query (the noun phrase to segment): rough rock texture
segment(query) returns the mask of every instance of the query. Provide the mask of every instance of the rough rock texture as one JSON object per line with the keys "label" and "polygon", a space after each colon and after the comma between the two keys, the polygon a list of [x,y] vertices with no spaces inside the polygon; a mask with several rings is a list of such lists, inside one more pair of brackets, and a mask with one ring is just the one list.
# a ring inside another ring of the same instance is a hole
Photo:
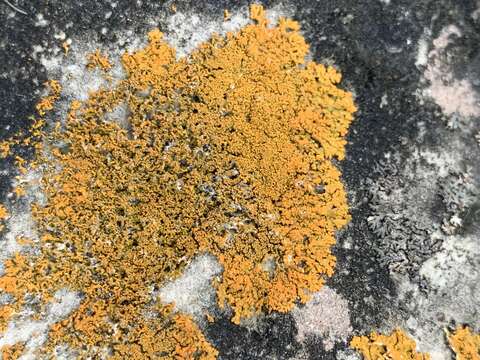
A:
{"label": "rough rock texture", "polygon": [[[480,3],[472,0],[458,1],[453,0],[289,1],[264,1],[266,7],[299,20],[315,61],[336,65],[343,73],[343,86],[354,93],[359,110],[350,133],[346,160],[340,163],[349,195],[352,217],[350,225],[339,234],[336,249],[337,271],[327,284],[348,307],[352,331],[343,337],[402,326],[416,339],[420,351],[430,352],[432,359],[451,359],[442,330],[464,322],[478,331],[480,327],[480,262],[480,200],[479,193],[480,171]],[[246,13],[247,1],[183,1],[176,3],[176,13],[171,10],[172,2],[128,1],[59,1],[39,2],[9,0],[21,13],[0,0],[0,138],[4,138],[25,127],[43,88],[41,83],[55,74],[62,61],[62,43],[71,41],[70,52],[80,62],[80,56],[100,46],[115,53],[139,46],[147,30],[156,25],[165,30],[170,40],[186,52],[214,31],[222,31],[223,10],[227,8],[234,14]],[[225,314],[213,323],[205,325],[205,333],[224,359],[357,359],[357,355],[340,340],[332,347],[326,346],[322,335],[302,336],[294,315],[269,314],[236,327]],[[10,233],[1,242],[6,245],[11,234],[30,230],[29,220],[22,210],[29,204],[13,204],[14,215],[8,224]],[[0,200],[8,199],[15,173],[11,163],[1,160],[0,165]],[[93,78],[72,82],[72,96],[98,85]],[[243,16],[234,17],[234,26],[242,26]],[[78,69],[72,67],[68,70],[75,74]]]}

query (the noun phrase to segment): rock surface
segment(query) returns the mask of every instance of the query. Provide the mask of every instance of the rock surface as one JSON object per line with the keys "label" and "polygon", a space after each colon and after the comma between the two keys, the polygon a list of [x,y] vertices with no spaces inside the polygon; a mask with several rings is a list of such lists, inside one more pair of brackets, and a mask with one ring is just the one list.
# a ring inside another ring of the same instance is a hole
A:
{"label": "rock surface", "polygon": [[[302,1],[267,1],[263,4],[273,15],[287,15],[299,20],[315,61],[336,66],[343,74],[343,87],[353,92],[359,110],[350,132],[346,160],[340,164],[349,196],[352,221],[339,235],[335,251],[338,260],[336,273],[328,282],[327,294],[315,296],[313,302],[288,314],[269,314],[237,327],[226,318],[204,325],[207,337],[225,359],[353,359],[357,356],[348,349],[347,340],[354,335],[403,327],[415,339],[420,350],[431,353],[433,359],[452,359],[444,338],[443,328],[465,323],[478,331],[480,327],[480,49],[480,3],[475,1],[430,0]],[[65,69],[78,76],[76,65],[86,53],[100,47],[115,53],[140,46],[148,30],[157,26],[166,32],[168,39],[185,53],[210,36],[212,32],[230,30],[222,25],[224,8],[234,14],[230,27],[242,26],[247,3],[243,1],[179,1],[172,12],[172,2],[67,0],[42,2],[3,0],[0,4],[0,138],[5,138],[25,127],[47,79],[65,75]],[[2,160],[0,164],[0,200],[9,198],[15,173],[11,163]],[[99,85],[94,77],[72,79],[67,90],[78,96]],[[341,319],[335,329],[316,318],[324,312],[320,301],[331,301],[327,319]],[[31,224],[19,215],[9,231],[21,232]],[[70,44],[71,60],[64,60],[62,45]],[[20,215],[23,204],[17,204]]]}

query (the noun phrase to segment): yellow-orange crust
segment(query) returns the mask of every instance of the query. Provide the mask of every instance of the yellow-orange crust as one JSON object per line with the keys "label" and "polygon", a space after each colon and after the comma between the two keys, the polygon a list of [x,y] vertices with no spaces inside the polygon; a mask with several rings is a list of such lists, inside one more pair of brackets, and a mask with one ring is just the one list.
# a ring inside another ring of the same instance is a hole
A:
{"label": "yellow-orange crust", "polygon": [[49,95],[43,98],[37,103],[36,108],[37,111],[40,116],[44,116],[49,111],[53,110],[55,103],[60,97],[61,87],[60,83],[56,80],[50,80],[45,84],[49,89]]}
{"label": "yellow-orange crust", "polygon": [[8,217],[8,212],[6,208],[2,205],[0,203],[0,220],[2,220]]}
{"label": "yellow-orange crust", "polygon": [[[134,53],[123,55],[122,62],[128,76],[113,89],[100,89],[83,102],[72,102],[65,126],[42,136],[49,145],[49,156],[36,158],[44,170],[42,185],[48,201],[46,205],[34,204],[32,210],[40,235],[39,256],[27,259],[19,253],[5,264],[5,274],[0,279],[0,288],[14,295],[20,305],[25,293],[36,293],[46,304],[61,287],[82,293],[82,305],[67,318],[53,326],[44,352],[65,343],[83,355],[96,356],[107,350],[113,358],[189,358],[213,359],[218,355],[190,317],[172,311],[172,306],[163,306],[152,290],[181,274],[189,260],[198,253],[208,252],[216,256],[223,267],[223,275],[215,284],[219,305],[232,307],[234,314],[232,321],[236,323],[261,311],[289,311],[296,301],[306,302],[311,292],[319,290],[327,277],[333,274],[336,259],[331,252],[335,232],[349,221],[348,206],[339,171],[332,162],[333,158],[344,159],[345,137],[355,109],[351,94],[336,87],[341,77],[333,68],[305,61],[308,49],[296,22],[281,18],[277,27],[269,27],[262,6],[252,5],[250,14],[255,23],[224,37],[214,36],[185,59],[177,60],[173,49],[164,41],[159,30],[150,31],[148,46]],[[107,117],[107,113],[124,104],[130,109],[127,127]],[[268,260],[274,269],[266,271],[263,265]]]}
{"label": "yellow-orange crust", "polygon": [[480,360],[480,334],[473,333],[470,328],[465,326],[459,326],[455,331],[451,333],[447,332],[448,341],[451,348],[456,354],[456,360]]}
{"label": "yellow-orange crust", "polygon": [[106,55],[103,55],[98,48],[95,52],[91,53],[87,56],[87,69],[92,70],[96,68],[98,68],[104,71],[108,71],[112,68],[112,64]]}
{"label": "yellow-orange crust", "polygon": [[389,335],[385,335],[373,332],[368,336],[355,336],[350,343],[350,347],[360,352],[365,360],[429,360],[431,355],[427,354],[416,352],[416,342],[412,339],[400,329],[396,329]]}
{"label": "yellow-orange crust", "polygon": [[21,343],[10,346],[5,346],[1,349],[2,359],[5,360],[15,360],[20,358],[23,353],[25,346],[25,344]]}

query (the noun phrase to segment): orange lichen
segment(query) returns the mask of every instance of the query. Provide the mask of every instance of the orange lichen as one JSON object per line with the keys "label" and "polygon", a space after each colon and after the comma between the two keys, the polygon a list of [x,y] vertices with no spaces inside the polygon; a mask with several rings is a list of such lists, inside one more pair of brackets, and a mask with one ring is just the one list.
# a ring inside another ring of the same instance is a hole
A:
{"label": "orange lichen", "polygon": [[108,71],[112,68],[112,64],[106,55],[101,54],[100,50],[97,49],[95,52],[91,53],[87,56],[87,69],[92,70],[98,67],[99,68],[104,71]]}
{"label": "orange lichen", "polygon": [[14,307],[10,305],[4,305],[0,306],[0,332],[2,332],[2,333],[6,330],[8,323],[8,322],[15,311],[14,312]]}
{"label": "orange lichen", "polygon": [[230,20],[231,16],[231,14],[226,8],[224,11],[224,21],[226,21]]}
{"label": "orange lichen", "polygon": [[6,208],[2,205],[0,203],[0,220],[2,220],[6,218],[7,218],[8,214],[8,212]]}
{"label": "orange lichen", "polygon": [[43,98],[37,103],[36,108],[37,111],[40,116],[46,115],[47,111],[51,111],[54,107],[55,102],[60,98],[61,87],[59,82],[55,80],[51,80],[47,82],[46,81],[45,86],[49,88],[49,95]]}
{"label": "orange lichen", "polygon": [[0,158],[6,158],[10,153],[10,148],[11,144],[7,141],[4,141],[0,142]]}
{"label": "orange lichen", "polygon": [[427,354],[417,352],[415,341],[409,337],[400,329],[396,329],[389,335],[384,335],[374,332],[367,336],[355,336],[351,341],[349,346],[361,352],[365,360],[429,360],[430,356]]}
{"label": "orange lichen", "polygon": [[[21,174],[25,174],[27,171],[26,164],[27,166],[27,160],[19,156],[15,156],[15,164],[17,168]],[[28,144],[28,141],[27,142]]]}
{"label": "orange lichen", "polygon": [[17,186],[14,188],[14,192],[17,198],[24,196],[26,193],[25,189],[21,186]]}
{"label": "orange lichen", "polygon": [[5,227],[3,223],[3,222],[8,216],[8,212],[6,208],[1,204],[0,205],[0,233]]}
{"label": "orange lichen", "polygon": [[62,47],[64,51],[65,56],[67,56],[70,50],[70,43],[69,41],[65,41],[62,43]]}
{"label": "orange lichen", "polygon": [[15,360],[20,358],[24,350],[25,346],[25,344],[21,343],[23,344],[17,344],[10,346],[5,346],[1,349],[2,357],[3,360]]}
{"label": "orange lichen", "polygon": [[[333,274],[336,259],[331,252],[335,232],[349,221],[347,202],[339,171],[332,162],[333,158],[343,159],[346,134],[355,110],[351,94],[336,87],[341,77],[333,68],[305,61],[308,49],[296,22],[281,18],[277,27],[269,27],[262,6],[252,5],[251,18],[256,22],[224,37],[215,36],[185,59],[177,60],[173,49],[164,41],[159,30],[149,32],[149,43],[145,48],[121,57],[128,77],[112,89],[101,89],[91,94],[87,101],[71,103],[65,128],[57,127],[42,138],[49,146],[49,155],[36,157],[44,172],[42,187],[48,200],[46,205],[33,203],[32,210],[40,236],[38,256],[28,259],[18,254],[6,263],[4,276],[0,280],[0,289],[12,293],[20,304],[27,293],[36,293],[46,304],[61,287],[82,293],[82,305],[51,330],[46,350],[64,342],[87,356],[95,357],[107,349],[114,358],[214,358],[217,354],[190,317],[172,312],[172,307],[163,305],[151,290],[182,273],[189,259],[197,254],[207,252],[217,257],[224,270],[222,278],[215,282],[219,305],[233,308],[235,323],[262,311],[289,311],[297,301],[306,302],[311,292],[319,290],[327,277]],[[130,112],[126,127],[106,117],[118,105],[127,105]],[[267,261],[272,265],[268,272],[263,265]]]}
{"label": "orange lichen", "polygon": [[459,326],[455,331],[451,333],[447,332],[448,341],[450,346],[456,355],[456,360],[480,360],[480,334],[476,334],[471,331],[469,327],[463,327]]}

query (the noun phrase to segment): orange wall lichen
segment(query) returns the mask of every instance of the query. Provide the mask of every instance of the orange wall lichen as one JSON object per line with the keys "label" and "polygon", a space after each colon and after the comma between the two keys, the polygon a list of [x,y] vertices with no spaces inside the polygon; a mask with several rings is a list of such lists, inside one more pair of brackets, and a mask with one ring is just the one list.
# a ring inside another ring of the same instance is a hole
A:
{"label": "orange wall lichen", "polygon": [[49,89],[49,95],[41,99],[36,106],[36,109],[40,116],[44,116],[49,111],[53,109],[56,101],[60,98],[61,86],[59,82],[55,80],[50,80],[45,84]]}
{"label": "orange wall lichen", "polygon": [[452,349],[456,355],[456,360],[480,360],[480,334],[476,334],[471,332],[470,328],[466,327],[459,326],[456,330],[451,333],[447,332],[447,336],[449,344]]}
{"label": "orange wall lichen", "polygon": [[[410,338],[401,329],[397,329],[389,335],[384,335],[374,332],[368,336],[356,336],[350,341],[350,346],[360,352],[363,356],[365,360],[426,360],[430,359],[430,355],[416,352],[416,345],[414,340]],[[451,332],[447,331],[446,333],[449,345],[456,355],[456,360],[480,360],[480,335],[471,332],[470,328],[463,326],[459,326],[455,331]]]}
{"label": "orange wall lichen", "polygon": [[3,223],[8,216],[9,216],[8,211],[1,203],[0,206],[0,233],[5,227]]}
{"label": "orange wall lichen", "polygon": [[6,208],[2,205],[0,203],[0,220],[2,220],[6,218],[7,218],[8,214],[8,212]]}
{"label": "orange wall lichen", "polygon": [[25,345],[21,344],[15,344],[17,345],[3,347],[1,351],[2,357],[3,360],[15,360],[20,358],[24,350]]}
{"label": "orange wall lichen", "polygon": [[[339,171],[331,159],[344,159],[345,136],[356,109],[351,94],[338,88],[341,76],[334,68],[304,61],[309,50],[296,22],[281,18],[277,27],[269,27],[262,6],[252,5],[251,10],[252,24],[224,37],[214,36],[185,59],[176,60],[175,51],[163,39],[160,30],[150,31],[148,46],[134,53],[123,55],[122,62],[128,76],[113,89],[101,89],[91,94],[87,101],[72,103],[65,127],[43,134],[42,140],[52,147],[49,158],[38,155],[36,160],[44,170],[42,185],[48,201],[46,205],[33,204],[33,216],[40,232],[39,256],[28,259],[19,254],[7,263],[5,275],[0,280],[0,288],[13,294],[21,306],[25,293],[36,293],[46,304],[58,289],[65,287],[82,293],[82,305],[67,318],[53,327],[44,351],[65,343],[85,355],[97,356],[106,348],[116,358],[193,358],[215,358],[217,353],[189,316],[176,313],[152,296],[151,289],[179,276],[191,258],[202,251],[216,256],[224,268],[223,276],[215,283],[219,305],[233,308],[232,321],[236,323],[261,311],[289,311],[297,301],[306,302],[311,292],[319,290],[327,277],[333,274],[335,262],[331,249],[335,242],[334,232],[349,222],[348,206]],[[105,116],[121,104],[127,104],[130,112],[126,129]],[[51,82],[52,94],[37,105],[40,116],[52,109],[61,89]],[[263,266],[267,260],[273,265],[269,272]]]}
{"label": "orange wall lichen", "polygon": [[374,332],[367,336],[356,336],[350,341],[350,346],[360,352],[365,360],[430,360],[430,355],[417,352],[415,341],[409,337],[400,329],[396,329],[389,335],[385,335]]}
{"label": "orange wall lichen", "polygon": [[87,56],[87,69],[92,70],[96,68],[99,68],[104,71],[109,71],[112,67],[113,66],[108,57],[102,54],[98,48],[95,52],[91,53]]}

